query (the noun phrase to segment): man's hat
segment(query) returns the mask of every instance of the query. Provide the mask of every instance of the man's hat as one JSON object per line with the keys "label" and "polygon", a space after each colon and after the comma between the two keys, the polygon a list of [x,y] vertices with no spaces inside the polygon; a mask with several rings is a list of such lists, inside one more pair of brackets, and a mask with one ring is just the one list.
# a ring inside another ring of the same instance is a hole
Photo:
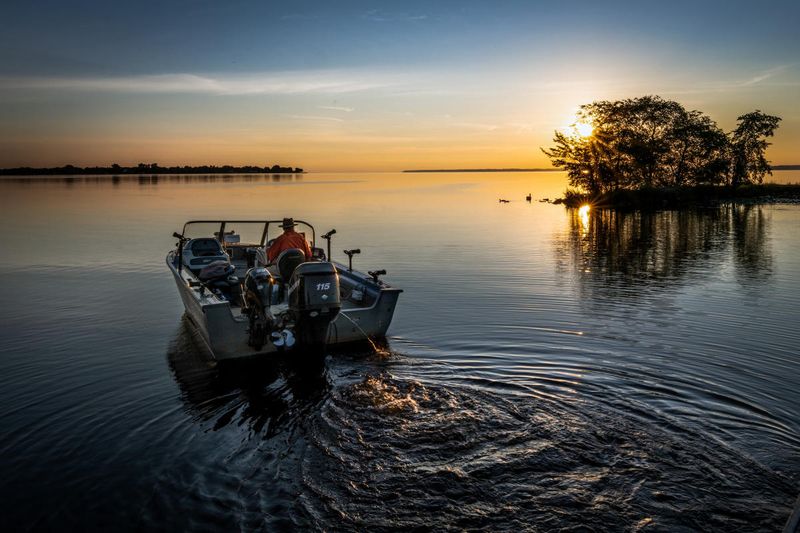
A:
{"label": "man's hat", "polygon": [[294,227],[298,225],[294,222],[293,218],[284,218],[280,227],[283,229],[288,229],[286,228]]}

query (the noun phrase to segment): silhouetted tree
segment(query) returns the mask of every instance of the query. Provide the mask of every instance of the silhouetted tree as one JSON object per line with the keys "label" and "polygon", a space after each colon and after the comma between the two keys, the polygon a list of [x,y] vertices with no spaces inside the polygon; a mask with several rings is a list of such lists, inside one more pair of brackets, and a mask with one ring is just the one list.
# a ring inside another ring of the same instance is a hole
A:
{"label": "silhouetted tree", "polygon": [[580,137],[577,132],[571,136],[556,130],[554,138],[555,147],[542,151],[551,159],[553,165],[564,169],[567,173],[570,185],[586,190],[592,194],[599,194],[603,188],[598,178],[598,173],[594,170],[595,162],[591,156],[591,152],[588,141]]}
{"label": "silhouetted tree", "polygon": [[667,173],[662,179],[662,185],[671,185],[675,186],[721,183],[729,167],[729,142],[727,137],[710,118],[697,111],[683,112],[673,122],[668,140],[670,149],[665,166]]}
{"label": "silhouetted tree", "polygon": [[731,184],[736,186],[742,183],[761,183],[765,174],[771,174],[771,168],[765,156],[766,148],[772,143],[766,142],[766,137],[771,137],[781,121],[780,117],[768,115],[758,110],[738,117],[738,125],[731,135],[732,166],[731,173]]}
{"label": "silhouetted tree", "polygon": [[621,188],[668,187],[703,184],[720,184],[728,180],[735,185],[747,181],[759,181],[770,168],[763,154],[768,144],[763,138],[772,135],[780,119],[757,111],[739,118],[740,124],[729,138],[711,118],[698,111],[687,111],[681,104],[654,96],[616,101],[599,101],[581,106],[577,118],[579,123],[592,124],[592,135],[581,135],[576,127],[570,132],[554,132],[554,147],[542,150],[555,166],[565,169],[571,186],[580,188],[594,195]]}
{"label": "silhouetted tree", "polygon": [[639,98],[612,102],[602,101],[583,106],[579,116],[581,120],[594,124],[595,128],[605,139],[605,143],[612,158],[612,168],[623,175],[613,181],[627,186],[632,180],[648,186],[665,182],[663,174],[666,160],[671,148],[670,139],[674,122],[687,113],[682,106],[675,102],[664,100],[656,96],[646,96]]}

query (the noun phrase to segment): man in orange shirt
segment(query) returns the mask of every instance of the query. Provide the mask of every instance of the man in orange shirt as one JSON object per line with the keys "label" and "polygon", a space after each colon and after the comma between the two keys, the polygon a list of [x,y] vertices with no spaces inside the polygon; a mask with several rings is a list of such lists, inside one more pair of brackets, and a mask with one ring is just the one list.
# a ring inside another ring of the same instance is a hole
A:
{"label": "man in orange shirt", "polygon": [[294,227],[299,224],[294,223],[293,218],[284,218],[281,227],[285,232],[275,239],[267,251],[268,262],[273,263],[282,252],[288,249],[296,248],[304,252],[306,261],[312,260],[312,253],[310,245],[303,235],[294,231]]}

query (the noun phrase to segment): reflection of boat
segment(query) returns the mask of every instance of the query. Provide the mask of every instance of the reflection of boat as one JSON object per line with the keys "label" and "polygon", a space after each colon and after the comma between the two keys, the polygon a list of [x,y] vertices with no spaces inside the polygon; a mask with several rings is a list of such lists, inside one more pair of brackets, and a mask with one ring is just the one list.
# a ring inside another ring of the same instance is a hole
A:
{"label": "reflection of boat", "polygon": [[215,430],[232,423],[236,425],[246,424],[255,431],[264,431],[266,435],[275,433],[287,425],[292,425],[327,397],[330,386],[325,365],[321,362],[317,365],[293,365],[289,357],[251,358],[228,361],[224,364],[216,364],[207,354],[202,343],[198,343],[197,329],[184,318],[169,348],[167,355],[168,364],[179,387],[184,406],[200,420],[212,422]]}
{"label": "reflection of boat", "polygon": [[[319,353],[328,344],[343,343],[383,337],[389,327],[400,291],[379,279],[385,270],[363,273],[352,269],[352,256],[361,250],[345,250],[350,259],[347,266],[329,260],[332,231],[321,237],[328,241],[327,253],[316,245],[315,229],[307,222],[297,221],[309,234],[314,257],[305,263],[302,251],[291,249],[283,252],[272,265],[267,263],[265,249],[270,243],[270,230],[278,231],[281,221],[187,221],[181,234],[173,234],[179,241],[176,249],[168,254],[166,261],[174,277],[188,317],[216,359],[237,358],[298,348]],[[235,277],[234,272],[246,272],[244,278]]]}

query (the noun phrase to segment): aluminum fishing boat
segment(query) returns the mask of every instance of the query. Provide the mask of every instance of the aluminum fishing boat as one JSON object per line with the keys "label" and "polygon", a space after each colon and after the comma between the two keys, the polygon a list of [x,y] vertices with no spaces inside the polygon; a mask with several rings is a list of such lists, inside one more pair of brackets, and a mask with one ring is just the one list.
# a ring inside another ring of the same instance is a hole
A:
{"label": "aluminum fishing boat", "polygon": [[178,241],[175,249],[167,253],[166,262],[175,280],[187,316],[216,359],[221,360],[287,351],[315,354],[324,353],[326,345],[384,338],[391,321],[401,289],[392,287],[379,278],[387,271],[377,270],[365,273],[352,269],[353,256],[360,253],[360,249],[343,250],[348,257],[348,265],[330,260],[331,239],[337,230],[332,230],[320,237],[328,242],[326,249],[317,246],[316,233],[312,225],[299,219],[295,221],[299,231],[310,243],[313,257],[308,261],[300,249],[285,250],[272,262],[268,261],[266,250],[281,231],[281,220],[199,220],[186,222],[181,233],[172,234]]}

